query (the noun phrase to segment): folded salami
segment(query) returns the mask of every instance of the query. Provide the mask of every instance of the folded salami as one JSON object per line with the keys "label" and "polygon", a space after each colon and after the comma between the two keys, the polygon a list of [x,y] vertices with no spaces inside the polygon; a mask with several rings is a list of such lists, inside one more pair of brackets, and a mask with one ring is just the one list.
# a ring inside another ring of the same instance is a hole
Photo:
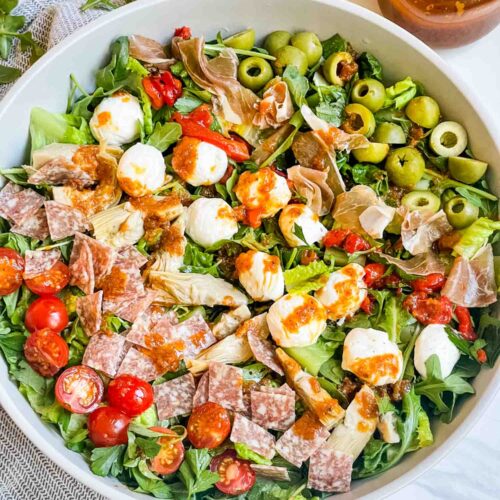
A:
{"label": "folded salami", "polygon": [[11,227],[11,231],[14,233],[31,238],[42,241],[49,236],[49,231],[46,217],[46,213],[43,208],[39,208],[26,218]]}
{"label": "folded salami", "polygon": [[40,275],[48,271],[60,260],[61,256],[59,249],[55,248],[56,249],[42,250],[27,250],[25,253],[25,266],[23,275],[24,279],[30,279]]}
{"label": "folded salami", "polygon": [[209,401],[217,403],[230,410],[237,411],[243,411],[245,408],[243,397],[243,376],[241,368],[214,361],[209,363]]}
{"label": "folded salami", "polygon": [[34,213],[44,205],[44,197],[31,189],[24,189],[17,185],[9,182],[0,193],[0,216],[17,225],[21,225],[25,220],[32,217]]}
{"label": "folded salami", "polygon": [[95,335],[91,338],[87,346],[81,363],[103,373],[109,377],[114,378],[125,354],[125,337],[115,333],[102,333],[104,334]]}
{"label": "folded salami", "polygon": [[167,419],[177,416],[190,414],[193,407],[193,399],[196,389],[193,375],[189,373],[185,375],[158,385],[154,386],[155,402],[160,420]]}
{"label": "folded salami", "polygon": [[256,453],[266,458],[271,459],[275,456],[275,440],[274,436],[261,427],[244,416],[237,413],[234,418],[230,439],[234,443],[243,443]]}
{"label": "folded salami", "polygon": [[92,336],[100,330],[102,319],[102,290],[76,299],[76,311],[86,335]]}
{"label": "folded salami", "polygon": [[117,376],[128,374],[133,375],[146,381],[152,381],[159,377],[163,374],[161,370],[147,354],[147,353],[139,350],[134,347],[130,347],[122,361],[117,372]]}
{"label": "folded salami", "polygon": [[335,493],[348,492],[350,488],[353,460],[352,456],[343,452],[334,450],[327,446],[323,446],[312,455],[309,462],[308,487],[316,489],[321,491]]}
{"label": "folded salami", "polygon": [[84,214],[79,210],[73,207],[59,203],[55,201],[45,201],[45,206],[47,221],[51,239],[55,241],[63,239],[67,237],[73,236],[78,232],[84,232],[90,230],[90,224]]}
{"label": "folded salami", "polygon": [[295,422],[295,396],[293,391],[289,394],[282,394],[274,392],[262,392],[258,390],[251,391],[251,410],[252,420],[263,428],[281,431],[285,431]]}
{"label": "folded salami", "polygon": [[193,399],[193,408],[194,408],[208,402],[209,380],[209,374],[207,370],[199,379]]}

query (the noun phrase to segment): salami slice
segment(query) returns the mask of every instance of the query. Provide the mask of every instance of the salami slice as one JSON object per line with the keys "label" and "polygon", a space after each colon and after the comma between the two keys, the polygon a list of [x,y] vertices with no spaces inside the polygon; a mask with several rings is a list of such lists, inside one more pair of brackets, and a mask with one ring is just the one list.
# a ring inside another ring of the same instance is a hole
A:
{"label": "salami slice", "polygon": [[85,293],[89,294],[93,293],[95,285],[94,266],[93,267],[92,253],[87,241],[75,238],[74,244],[70,258],[69,267],[71,275],[70,284],[79,288]]}
{"label": "salami slice", "polygon": [[323,446],[314,453],[310,458],[308,478],[308,487],[321,491],[335,493],[346,492],[350,490],[351,478],[353,464],[353,460],[352,456],[342,452],[331,449],[327,446]]}
{"label": "salami slice", "polygon": [[237,411],[241,411],[245,409],[242,386],[243,386],[243,374],[241,368],[213,361],[209,363],[209,401],[217,403],[230,410]]}
{"label": "salami slice", "polygon": [[306,411],[301,418],[294,423],[280,438],[276,443],[276,451],[285,459],[289,462],[298,467],[314,453],[324,442],[329,436],[329,432],[327,428],[322,425],[312,411]]}
{"label": "salami slice", "polygon": [[208,372],[205,372],[201,377],[196,388],[195,394],[193,398],[193,408],[194,408],[208,402],[209,378]]}
{"label": "salami slice", "polygon": [[78,209],[53,201],[46,201],[45,206],[49,231],[51,239],[55,241],[63,239],[67,237],[73,236],[78,232],[82,232],[90,230],[90,225],[85,215]]}
{"label": "salami slice", "polygon": [[264,385],[259,386],[258,391],[268,393],[275,394],[290,395],[294,397],[295,399],[295,391],[289,386],[286,383],[279,387],[275,387]]}
{"label": "salami slice", "polygon": [[195,392],[195,384],[193,375],[190,373],[155,386],[154,387],[155,401],[157,408],[159,420],[169,419],[176,416],[187,415],[192,412],[193,404],[193,399]]}
{"label": "salami slice", "polygon": [[20,225],[27,219],[32,217],[35,212],[43,206],[44,201],[44,197],[31,189],[19,189],[12,186],[9,184],[2,190],[0,200],[1,204],[0,215],[11,222]]}
{"label": "salami slice", "polygon": [[254,464],[249,465],[253,470],[257,476],[276,481],[290,481],[288,470],[286,467]]}
{"label": "salami slice", "polygon": [[11,227],[11,231],[18,234],[42,241],[49,236],[49,232],[45,210],[42,207],[31,214],[21,222],[17,223]]}
{"label": "salami slice", "polygon": [[98,291],[98,292],[81,297],[78,297],[76,301],[76,310],[83,328],[85,332],[88,336],[92,336],[100,330],[102,319],[102,291]]}
{"label": "salami slice", "polygon": [[184,343],[183,356],[188,359],[193,358],[203,350],[214,344],[217,340],[210,329],[203,317],[198,311],[189,318],[173,327],[173,336],[174,340],[180,340]]}
{"label": "salami slice", "polygon": [[244,444],[253,451],[266,458],[271,459],[275,456],[275,440],[274,436],[261,427],[242,415],[236,414],[234,418],[230,439],[233,443],[242,443]]}
{"label": "salami slice", "polygon": [[[116,262],[112,267],[109,274],[102,275],[100,280],[96,279],[96,285],[103,290],[105,300],[110,300],[114,301],[121,300],[129,300],[144,295],[145,291],[144,284],[141,275],[140,270],[125,259],[119,257]],[[94,264],[95,267],[95,259]]]}
{"label": "salami slice", "polygon": [[270,340],[264,338],[252,331],[249,331],[247,335],[249,345],[255,359],[274,371],[280,375],[284,375],[283,369],[280,366],[275,353],[275,348]]}
{"label": "salami slice", "polygon": [[148,309],[156,297],[156,292],[150,290],[146,290],[144,295],[124,300],[108,301],[104,301],[103,308],[104,312],[109,312],[124,320],[132,323],[137,320],[140,315]]}
{"label": "salami slice", "polygon": [[134,247],[135,246],[130,245],[119,250],[119,256],[125,259],[129,262],[135,267],[140,268],[144,266],[148,262],[148,258],[146,257]]}
{"label": "salami slice", "polygon": [[21,186],[11,182],[8,182],[0,192],[0,216],[5,219],[12,223],[14,221],[10,218],[9,214],[11,207],[15,205],[16,196],[15,195],[22,190]]}
{"label": "salami slice", "polygon": [[92,256],[92,261],[94,270],[95,282],[97,283],[110,273],[117,256],[116,251],[110,246],[94,239],[78,231],[75,235],[75,245],[80,242],[85,241],[90,249]]}
{"label": "salami slice", "polygon": [[43,250],[38,250],[32,251],[28,249],[25,253],[25,266],[23,275],[24,279],[31,279],[50,270],[60,259],[61,255],[60,251],[57,249]]}
{"label": "salami slice", "polygon": [[41,184],[54,185],[63,185],[70,184],[79,188],[83,188],[91,185],[95,182],[88,173],[80,169],[63,157],[56,157],[42,165],[41,167],[29,176],[28,181],[31,184],[37,185]]}
{"label": "salami slice", "polygon": [[125,337],[116,333],[93,335],[90,340],[83,357],[82,364],[100,371],[109,377],[114,377],[118,369],[125,354]]}
{"label": "salami slice", "polygon": [[174,312],[166,311],[161,306],[151,306],[135,320],[127,336],[127,341],[147,348],[163,345],[173,340],[173,328],[178,322],[177,317]]}
{"label": "salami slice", "polygon": [[295,396],[292,394],[269,393],[257,391],[252,391],[251,396],[251,409],[252,421],[264,428],[280,431],[285,431],[295,422]]}
{"label": "salami slice", "polygon": [[132,346],[127,352],[117,372],[117,376],[126,374],[130,374],[149,382],[154,380],[161,376],[161,372],[146,352],[142,352]]}

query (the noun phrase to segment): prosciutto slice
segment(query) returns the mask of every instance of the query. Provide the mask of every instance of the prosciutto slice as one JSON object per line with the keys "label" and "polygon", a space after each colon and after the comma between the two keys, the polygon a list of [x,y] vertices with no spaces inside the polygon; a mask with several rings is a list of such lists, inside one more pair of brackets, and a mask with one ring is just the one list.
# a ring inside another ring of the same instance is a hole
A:
{"label": "prosciutto slice", "polygon": [[278,128],[292,117],[294,110],[292,101],[287,84],[283,81],[278,81],[263,93],[263,98],[257,106],[257,112],[252,123],[260,128]]}
{"label": "prosciutto slice", "polygon": [[384,254],[378,254],[389,263],[397,267],[406,273],[411,275],[424,276],[435,273],[439,273],[444,274],[446,269],[445,264],[439,259],[437,255],[432,252],[427,252],[406,260],[401,259]]}
{"label": "prosciutto slice", "polygon": [[130,56],[142,62],[150,64],[161,70],[166,70],[176,62],[176,60],[172,58],[167,58],[166,54],[162,45],[158,42],[152,39],[139,35],[131,35],[129,38],[129,52]]}

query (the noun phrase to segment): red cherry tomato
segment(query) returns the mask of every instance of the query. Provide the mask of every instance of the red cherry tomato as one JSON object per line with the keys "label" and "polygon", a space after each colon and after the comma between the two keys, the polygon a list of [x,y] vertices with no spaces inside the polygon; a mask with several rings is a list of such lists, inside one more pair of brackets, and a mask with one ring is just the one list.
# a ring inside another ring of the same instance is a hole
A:
{"label": "red cherry tomato", "polygon": [[446,277],[441,273],[432,273],[428,275],[414,280],[409,283],[413,290],[418,292],[435,293],[440,291],[443,287],[446,281]]}
{"label": "red cherry tomato", "polygon": [[458,322],[458,331],[462,334],[463,338],[469,341],[473,341],[477,339],[477,335],[474,328],[471,316],[469,311],[466,307],[460,306],[456,306],[454,312]]}
{"label": "red cherry tomato", "polygon": [[26,286],[34,293],[38,295],[50,295],[57,294],[66,287],[70,279],[70,272],[68,266],[59,260],[51,269],[33,278],[27,279],[25,281]]}
{"label": "red cherry tomato", "polygon": [[166,436],[158,438],[157,443],[162,447],[158,453],[151,461],[150,467],[152,471],[158,474],[163,475],[171,474],[177,471],[181,464],[184,458],[184,446],[178,435],[172,430],[160,427],[151,427],[150,430],[166,434]]}
{"label": "red cherry tomato", "polygon": [[378,288],[384,285],[382,279],[387,269],[386,265],[379,263],[369,263],[364,268],[365,274],[363,279],[367,287],[374,288]]}
{"label": "red cherry tomato", "polygon": [[389,288],[400,288],[401,286],[401,278],[395,273],[393,273],[383,278],[383,283],[382,285]]}
{"label": "red cherry tomato", "polygon": [[11,248],[0,247],[0,296],[8,295],[16,291],[22,284],[24,265],[24,260],[20,254],[14,250],[10,249]]}
{"label": "red cherry tomato", "polygon": [[28,307],[25,318],[25,324],[27,329],[31,332],[46,328],[58,333],[62,331],[68,324],[68,315],[64,303],[56,297],[52,296],[38,298]]}
{"label": "red cherry tomato", "polygon": [[182,38],[186,40],[190,39],[192,35],[191,28],[187,27],[188,26],[183,26],[183,27],[175,29],[174,36]]}
{"label": "red cherry tomato", "polygon": [[452,304],[448,298],[444,296],[434,297],[429,297],[423,292],[414,292],[405,299],[403,304],[406,309],[421,323],[425,325],[434,324],[448,324],[452,318]]}
{"label": "red cherry tomato", "polygon": [[222,444],[229,435],[231,426],[228,411],[221,406],[212,402],[208,402],[194,408],[189,418],[187,426],[187,434],[188,438],[195,448],[207,448],[212,449],[217,447]]}
{"label": "red cherry tomato", "polygon": [[122,375],[117,377],[108,384],[107,399],[110,405],[118,409],[130,417],[135,417],[148,409],[153,404],[154,394],[151,385],[145,381],[132,375]]}
{"label": "red cherry tomato", "polygon": [[360,306],[360,309],[368,315],[370,315],[373,313],[374,305],[373,298],[369,295],[367,295],[363,301]]}
{"label": "red cherry tomato", "polygon": [[223,453],[214,457],[211,462],[210,467],[211,471],[219,474],[220,480],[214,485],[222,492],[229,495],[239,495],[248,491],[253,487],[256,478],[255,473],[250,466],[250,461],[237,458],[235,450],[228,450]]}
{"label": "red cherry tomato", "polygon": [[357,252],[369,250],[371,246],[364,238],[354,233],[350,233],[346,238],[343,243],[343,247],[346,252],[351,254]]}
{"label": "red cherry tomato", "polygon": [[58,378],[55,387],[55,396],[60,405],[73,413],[84,414],[92,412],[97,408],[103,397],[104,387],[102,380],[98,374],[90,367],[80,365],[71,367],[62,372]]}
{"label": "red cherry tomato", "polygon": [[56,333],[48,329],[43,329],[37,331],[29,336],[24,345],[24,355],[31,367],[41,375],[45,377],[50,377],[54,375],[69,362],[69,348],[65,341]]}
{"label": "red cherry tomato", "polygon": [[341,247],[348,235],[350,234],[350,230],[346,229],[334,229],[329,231],[328,231],[323,239],[323,243],[327,248],[332,247]]}
{"label": "red cherry tomato", "polygon": [[127,432],[130,421],[130,417],[115,408],[109,407],[100,407],[89,415],[87,424],[90,440],[98,447],[109,447],[122,444],[126,444],[128,441]]}

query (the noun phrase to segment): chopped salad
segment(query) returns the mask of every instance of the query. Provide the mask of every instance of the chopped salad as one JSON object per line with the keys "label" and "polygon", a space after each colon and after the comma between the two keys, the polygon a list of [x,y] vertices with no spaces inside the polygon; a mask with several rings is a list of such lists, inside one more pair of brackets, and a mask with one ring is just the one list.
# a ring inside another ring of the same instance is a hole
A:
{"label": "chopped salad", "polygon": [[96,475],[115,477],[131,489],[165,499],[268,498],[318,498],[350,490],[351,481],[379,474],[398,464],[405,455],[433,445],[433,418],[450,422],[464,397],[475,393],[471,381],[483,367],[493,367],[498,356],[500,322],[490,311],[497,298],[498,268],[493,249],[499,230],[497,198],[487,189],[487,162],[474,158],[464,126],[442,116],[438,102],[411,75],[396,83],[384,80],[381,62],[370,52],[360,53],[338,34],[321,42],[313,32],[274,31],[258,46],[253,29],[207,42],[182,26],[166,46],[140,35],[118,38],[111,46],[108,63],[97,71],[95,89],[83,89],[73,74],[67,108],[62,114],[35,107],[30,114],[31,155],[26,165],[0,170],[6,181],[0,193],[0,347],[12,378],[40,418],[58,429],[68,448],[83,455]]}

